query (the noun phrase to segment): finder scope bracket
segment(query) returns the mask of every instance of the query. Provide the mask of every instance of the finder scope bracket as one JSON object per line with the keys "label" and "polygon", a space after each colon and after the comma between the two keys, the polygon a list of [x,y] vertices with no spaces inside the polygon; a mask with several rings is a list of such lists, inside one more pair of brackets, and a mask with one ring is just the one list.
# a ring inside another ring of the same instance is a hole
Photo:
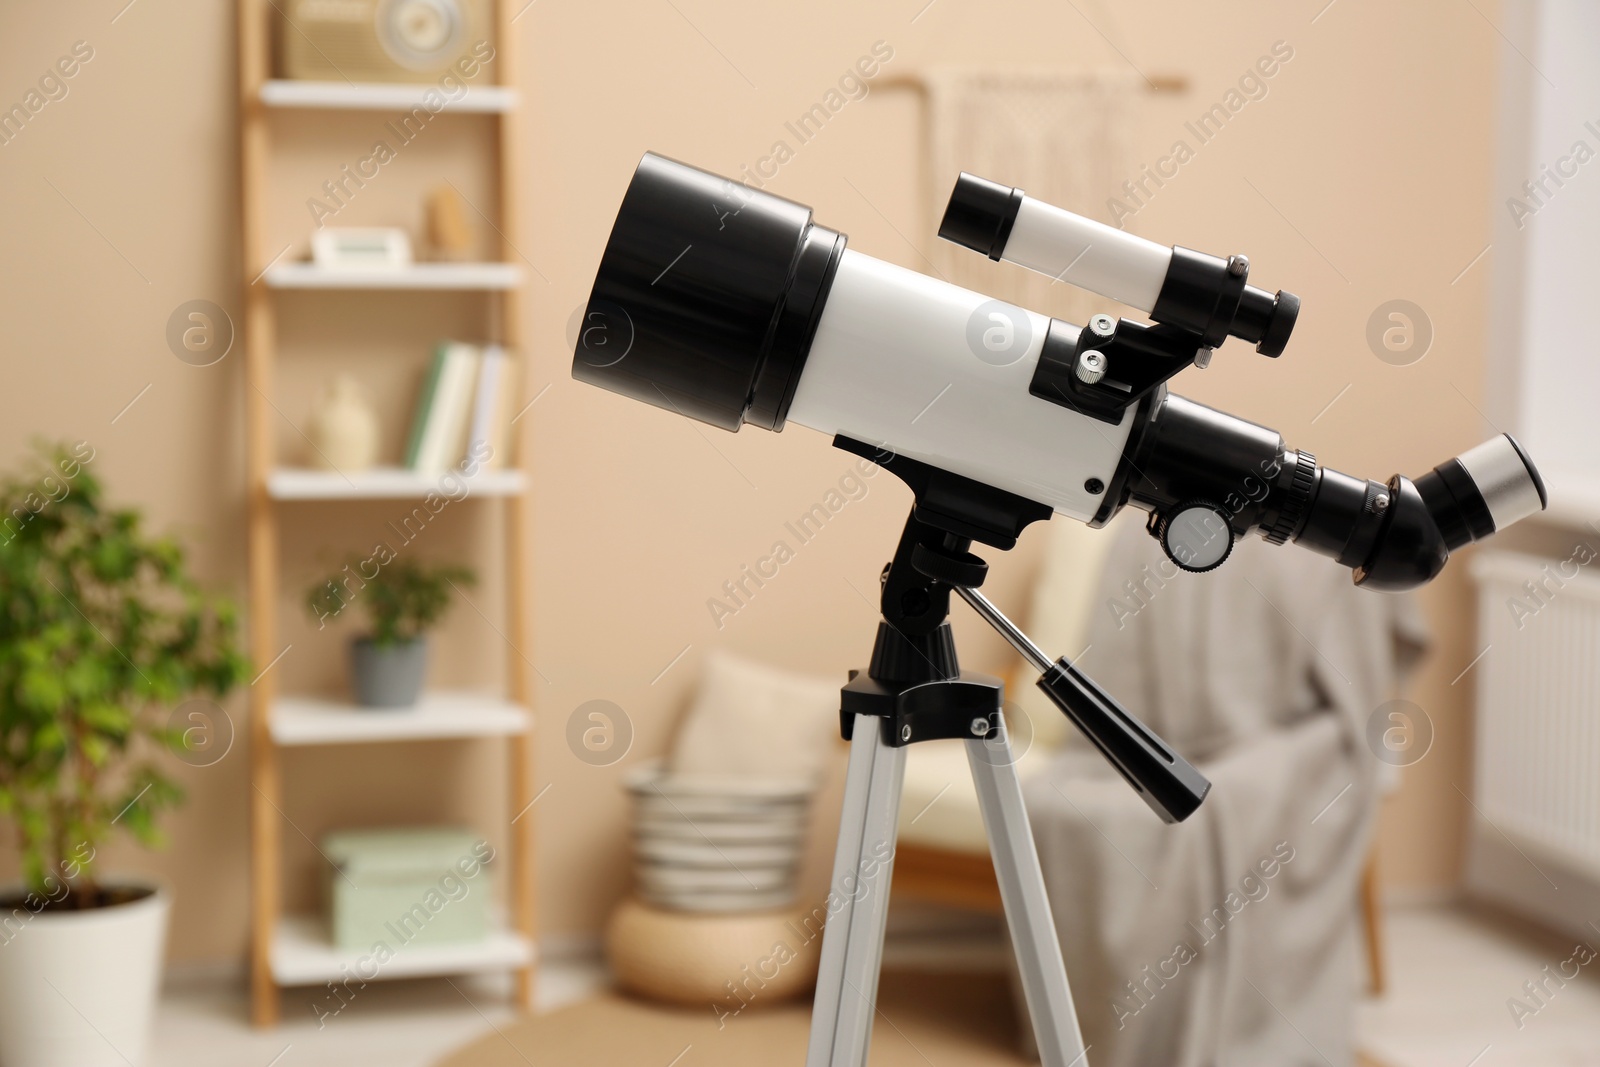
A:
{"label": "finder scope bracket", "polygon": [[[1143,323],[1101,315],[1084,328],[1052,318],[1029,388],[1031,394],[1110,424],[1120,424],[1126,410],[1181,371],[1195,363],[1200,353],[1208,349],[1200,334],[1174,325]],[[1079,372],[1091,351],[1100,355],[1103,370],[1091,376]]]}

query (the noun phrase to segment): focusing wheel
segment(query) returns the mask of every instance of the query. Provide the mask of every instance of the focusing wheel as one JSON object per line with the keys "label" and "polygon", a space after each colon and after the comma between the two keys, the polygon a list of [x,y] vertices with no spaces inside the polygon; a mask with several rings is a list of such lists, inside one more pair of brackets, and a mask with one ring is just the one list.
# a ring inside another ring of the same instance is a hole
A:
{"label": "focusing wheel", "polygon": [[1169,559],[1181,569],[1193,573],[1204,573],[1221,565],[1232,551],[1233,533],[1223,509],[1208,501],[1188,501],[1154,517],[1150,529]]}
{"label": "focusing wheel", "polygon": [[1297,531],[1305,515],[1316,479],[1317,467],[1315,457],[1309,452],[1303,450],[1296,452],[1296,462],[1289,473],[1288,482],[1277,516],[1271,523],[1263,528],[1263,538],[1273,544],[1283,544]]}

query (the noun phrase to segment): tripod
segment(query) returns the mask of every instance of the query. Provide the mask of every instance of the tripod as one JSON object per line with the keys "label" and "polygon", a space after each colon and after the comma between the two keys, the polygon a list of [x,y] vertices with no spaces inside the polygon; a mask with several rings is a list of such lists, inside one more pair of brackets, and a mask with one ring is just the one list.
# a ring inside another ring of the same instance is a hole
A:
{"label": "tripod", "polygon": [[863,1067],[867,1059],[879,978],[906,746],[939,737],[964,739],[1041,1061],[1047,1067],[1086,1067],[1086,1055],[1002,713],[1003,685],[997,678],[961,671],[948,621],[949,593],[955,590],[1044,676],[1039,684],[1165,821],[1180,821],[1198,807],[1210,783],[1064,658],[1053,662],[978,591],[988,566],[968,550],[974,540],[1007,550],[1027,523],[1049,517],[1050,509],[1001,490],[838,436],[836,446],[870,458],[908,483],[917,502],[882,578],[881,619],[868,671],[854,671],[841,692],[841,731],[851,746],[806,1067]]}

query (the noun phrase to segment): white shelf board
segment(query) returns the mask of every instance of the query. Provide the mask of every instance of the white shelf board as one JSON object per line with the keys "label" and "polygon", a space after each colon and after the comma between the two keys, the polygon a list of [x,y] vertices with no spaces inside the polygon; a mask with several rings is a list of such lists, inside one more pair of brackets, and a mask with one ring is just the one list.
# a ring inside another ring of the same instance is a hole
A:
{"label": "white shelf board", "polygon": [[[399,467],[376,467],[346,475],[339,472],[299,468],[278,468],[269,474],[267,484],[268,496],[278,500],[420,499],[433,492],[443,493],[440,483],[443,473],[426,474]],[[509,496],[522,493],[525,483],[523,472],[515,469],[482,470],[471,478],[463,478],[469,496]]]}
{"label": "white shelf board", "polygon": [[433,84],[375,83],[293,80],[269,80],[261,88],[261,102],[269,106],[289,108],[409,111],[418,107],[425,107],[424,96],[431,89],[446,100],[443,112],[498,113],[512,111],[518,102],[515,89],[492,85],[469,85],[466,94],[453,101]]}
{"label": "white shelf board", "polygon": [[528,939],[502,926],[494,928],[483,942],[455,945],[390,945],[394,953],[387,963],[378,965],[368,950],[340,951],[330,942],[324,921],[315,917],[290,916],[281,918],[275,928],[271,952],[271,969],[274,981],[281,986],[317,985],[353,974],[365,978],[376,968],[375,980],[396,979],[519,969],[532,963],[535,951]]}
{"label": "white shelf board", "polygon": [[283,697],[273,702],[270,733],[278,745],[313,745],[505,736],[524,733],[531,727],[531,716],[525,708],[500,698],[478,693],[440,691],[424,693],[416,707],[404,709],[367,709],[332,698],[310,697]]}
{"label": "white shelf board", "polygon": [[468,290],[491,291],[514,289],[521,284],[522,274],[517,264],[496,262],[454,263],[426,262],[388,269],[328,268],[309,262],[287,262],[270,266],[263,275],[266,285],[274,289],[359,290]]}

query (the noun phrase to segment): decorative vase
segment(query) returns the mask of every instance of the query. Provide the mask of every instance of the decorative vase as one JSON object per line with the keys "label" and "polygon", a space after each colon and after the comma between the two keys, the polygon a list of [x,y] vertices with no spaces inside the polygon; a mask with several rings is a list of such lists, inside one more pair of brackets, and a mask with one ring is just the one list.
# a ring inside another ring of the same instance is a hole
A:
{"label": "decorative vase", "polygon": [[428,647],[426,637],[421,637],[382,646],[368,636],[351,641],[351,681],[357,703],[367,708],[407,708],[416,704],[421,692],[426,671]]}
{"label": "decorative vase", "polygon": [[133,900],[79,911],[31,910],[23,903],[8,909],[0,935],[0,1067],[124,1067],[142,1062],[161,976],[170,897],[158,887],[130,887]]}
{"label": "decorative vase", "polygon": [[379,442],[378,420],[353,378],[342,374],[333,378],[324,391],[311,415],[308,436],[313,445],[311,461],[315,466],[349,473],[370,468],[377,461]]}
{"label": "decorative vase", "polygon": [[451,184],[436,187],[430,192],[425,205],[429,245],[435,260],[461,262],[471,258],[473,236],[464,201]]}

